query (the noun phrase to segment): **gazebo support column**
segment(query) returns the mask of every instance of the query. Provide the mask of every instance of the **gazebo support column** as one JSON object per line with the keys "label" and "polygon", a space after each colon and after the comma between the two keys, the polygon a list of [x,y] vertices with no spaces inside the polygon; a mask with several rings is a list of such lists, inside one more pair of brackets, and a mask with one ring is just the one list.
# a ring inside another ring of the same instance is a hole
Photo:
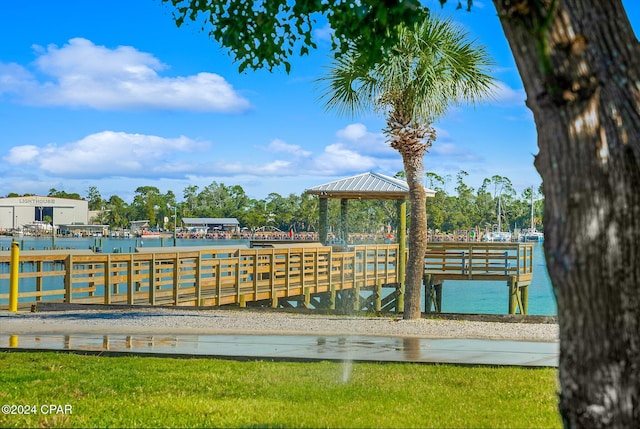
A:
{"label": "gazebo support column", "polygon": [[348,199],[344,198],[340,200],[340,207],[341,211],[340,216],[342,240],[346,246],[348,239],[348,227],[347,223],[348,215]]}
{"label": "gazebo support column", "polygon": [[319,239],[322,245],[327,245],[328,239],[328,197],[319,197]]}
{"label": "gazebo support column", "polygon": [[397,238],[399,247],[398,264],[398,280],[400,293],[398,297],[398,306],[397,311],[400,312],[404,310],[405,281],[406,259],[406,235],[407,203],[406,199],[397,200],[397,215],[398,223]]}

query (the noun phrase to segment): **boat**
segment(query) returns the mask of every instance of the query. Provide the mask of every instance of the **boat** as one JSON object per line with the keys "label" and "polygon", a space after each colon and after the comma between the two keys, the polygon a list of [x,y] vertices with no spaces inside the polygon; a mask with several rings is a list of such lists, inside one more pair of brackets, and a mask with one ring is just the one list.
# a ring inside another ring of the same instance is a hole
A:
{"label": "boat", "polygon": [[536,230],[532,230],[525,230],[525,231],[521,233],[520,238],[521,236],[521,241],[526,242],[543,242],[544,240],[544,233]]}
{"label": "boat", "polygon": [[534,215],[534,210],[533,187],[531,190],[531,224],[530,228],[522,231],[520,235],[520,241],[525,242],[544,242],[544,233],[537,230],[535,226]]}
{"label": "boat", "polygon": [[493,231],[491,232],[487,232],[484,237],[482,241],[489,242],[510,242],[512,237],[512,233],[507,231]]}
{"label": "boat", "polygon": [[494,230],[486,232],[483,238],[483,241],[488,242],[510,242],[512,239],[512,233],[509,231],[502,231],[502,222],[501,205],[502,207],[501,198],[501,194],[498,195],[497,218],[498,224],[494,226]]}
{"label": "boat", "polygon": [[144,230],[139,233],[140,238],[145,238],[150,239],[157,238],[161,238],[161,235],[159,231]]}

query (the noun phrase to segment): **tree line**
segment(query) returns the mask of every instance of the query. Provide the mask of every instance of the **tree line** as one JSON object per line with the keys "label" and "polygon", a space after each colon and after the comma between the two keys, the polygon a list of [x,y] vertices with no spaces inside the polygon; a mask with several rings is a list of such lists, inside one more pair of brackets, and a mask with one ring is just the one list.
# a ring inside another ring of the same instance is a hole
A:
{"label": "tree line", "polygon": [[[90,186],[85,196],[51,188],[47,196],[52,197],[88,200],[89,210],[99,213],[94,219],[95,223],[107,225],[112,229],[127,229],[131,221],[148,220],[150,225],[171,230],[174,225],[174,213],[179,227],[183,218],[237,218],[241,226],[253,230],[266,226],[273,227],[283,231],[293,230],[318,232],[318,197],[306,193],[284,196],[274,192],[261,199],[250,198],[241,186],[214,182],[201,188],[193,184],[184,188],[181,202],[173,191],[161,192],[156,186],[141,186],[135,189],[133,200],[129,203],[116,194],[104,199],[97,186]],[[543,201],[539,189],[526,188],[518,195],[509,178],[497,175],[484,179],[482,185],[475,189],[464,182],[469,173],[460,170],[454,178],[427,172],[425,179],[426,186],[436,191],[435,197],[427,199],[426,210],[429,230],[435,233],[454,233],[461,230],[493,228],[498,224],[498,215],[503,229],[527,228],[531,221],[531,197],[534,196],[534,220],[538,230],[542,230]],[[370,234],[395,230],[397,223],[395,202],[387,200],[351,200],[349,204],[348,221],[350,232]],[[338,225],[340,220],[340,205],[338,200],[329,199],[329,225]],[[13,193],[7,197],[21,196]],[[404,176],[401,171],[396,177]],[[454,185],[453,191],[447,190]]]}

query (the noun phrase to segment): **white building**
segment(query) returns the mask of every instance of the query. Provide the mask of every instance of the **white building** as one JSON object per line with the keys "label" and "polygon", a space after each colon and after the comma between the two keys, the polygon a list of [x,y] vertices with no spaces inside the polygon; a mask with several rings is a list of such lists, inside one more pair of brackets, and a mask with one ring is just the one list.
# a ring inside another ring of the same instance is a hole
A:
{"label": "white building", "polygon": [[5,231],[22,229],[27,225],[51,219],[54,225],[71,224],[88,224],[88,201],[53,197],[31,196],[22,197],[0,198],[0,229]]}

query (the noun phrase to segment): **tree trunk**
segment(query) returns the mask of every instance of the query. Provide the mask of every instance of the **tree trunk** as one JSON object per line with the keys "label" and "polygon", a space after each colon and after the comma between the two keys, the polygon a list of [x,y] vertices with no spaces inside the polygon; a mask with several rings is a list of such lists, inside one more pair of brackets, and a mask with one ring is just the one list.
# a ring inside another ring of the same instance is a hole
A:
{"label": "tree trunk", "polygon": [[424,174],[423,151],[417,156],[408,151],[401,152],[407,181],[410,192],[409,198],[410,206],[410,222],[408,234],[408,246],[409,252],[406,266],[405,287],[405,301],[403,319],[419,319],[421,315],[421,303],[420,296],[424,267],[424,257],[427,245],[426,220],[426,193],[422,181]]}
{"label": "tree trunk", "polygon": [[420,296],[424,265],[424,256],[427,244],[426,193],[423,183],[424,173],[424,154],[435,139],[435,130],[429,126],[419,126],[411,122],[410,117],[401,110],[396,110],[389,115],[387,122],[388,126],[385,132],[390,138],[390,146],[399,151],[402,157],[407,183],[409,188],[410,222],[408,236],[408,245],[409,253],[405,271],[405,299],[403,319],[417,319],[421,317],[421,304]]}
{"label": "tree trunk", "polygon": [[545,197],[545,255],[557,302],[560,331],[560,411],[565,427],[640,427],[640,62],[640,47],[619,0],[555,0],[556,8],[550,12],[551,0],[494,0],[527,92],[527,103],[533,112],[538,132],[539,153],[534,162],[542,177]]}

